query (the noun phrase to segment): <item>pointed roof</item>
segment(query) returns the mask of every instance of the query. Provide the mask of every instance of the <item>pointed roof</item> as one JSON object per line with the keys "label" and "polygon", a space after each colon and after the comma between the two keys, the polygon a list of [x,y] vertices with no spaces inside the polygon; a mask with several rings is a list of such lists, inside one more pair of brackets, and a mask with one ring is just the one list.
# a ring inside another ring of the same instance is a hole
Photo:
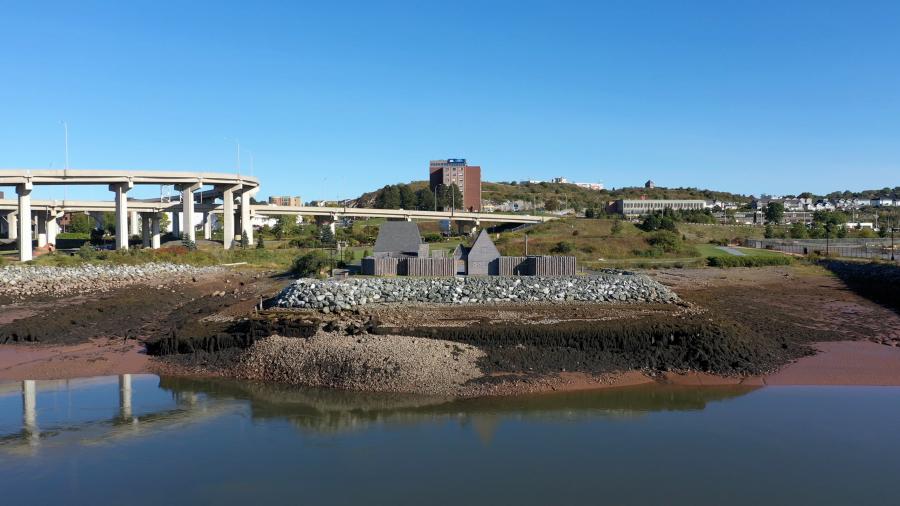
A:
{"label": "pointed roof", "polygon": [[494,244],[486,230],[482,229],[475,241],[469,250],[467,257],[471,260],[487,260],[500,257],[500,253]]}
{"label": "pointed roof", "polygon": [[413,222],[401,221],[387,221],[380,226],[374,249],[374,253],[413,253],[418,254],[420,246],[422,242],[417,224]]}

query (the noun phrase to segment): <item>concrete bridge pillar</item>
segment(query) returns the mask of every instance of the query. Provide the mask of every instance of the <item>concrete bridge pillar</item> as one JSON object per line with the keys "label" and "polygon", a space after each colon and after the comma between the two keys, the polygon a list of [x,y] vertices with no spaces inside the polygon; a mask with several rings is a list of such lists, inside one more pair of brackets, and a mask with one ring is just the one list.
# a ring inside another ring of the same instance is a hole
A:
{"label": "concrete bridge pillar", "polygon": [[123,250],[128,250],[128,217],[127,192],[133,187],[133,183],[117,183],[109,186],[109,189],[115,193],[115,211],[116,225],[115,229],[116,235],[116,249]]}
{"label": "concrete bridge pillar", "polygon": [[209,212],[205,213],[204,214],[203,226],[204,236],[204,240],[212,240],[212,224],[213,214]]}
{"label": "concrete bridge pillar", "polygon": [[141,225],[142,248],[149,248],[151,240],[150,241],[151,227],[150,223],[151,219],[151,215],[147,213],[140,213]]}
{"label": "concrete bridge pillar", "polygon": [[18,211],[12,211],[7,216],[7,238],[15,241],[18,237]]}
{"label": "concrete bridge pillar", "polygon": [[181,213],[177,212],[171,212],[171,229],[172,235],[176,238],[180,238],[181,234]]}
{"label": "concrete bridge pillar", "polygon": [[203,186],[199,183],[185,185],[178,185],[177,189],[181,191],[182,212],[183,216],[183,231],[187,239],[191,241],[196,241],[196,236],[194,218],[194,212],[195,204],[193,192]]}
{"label": "concrete bridge pillar", "polygon": [[32,184],[29,182],[15,186],[18,197],[18,218],[19,222],[18,239],[18,245],[20,261],[29,261],[33,259],[32,242],[32,225],[31,200]]}
{"label": "concrete bridge pillar", "polygon": [[241,220],[241,229],[242,237],[245,233],[246,235],[250,246],[254,244],[253,230],[251,218],[251,192],[246,191],[241,194],[240,210]]}
{"label": "concrete bridge pillar", "polygon": [[59,231],[59,224],[58,219],[62,217],[64,213],[59,211],[53,210],[48,217],[47,224],[47,243],[51,245],[56,246],[57,238]]}
{"label": "concrete bridge pillar", "polygon": [[235,228],[235,198],[234,191],[240,188],[230,187],[223,190],[223,237],[224,249],[229,249],[233,248]]}
{"label": "concrete bridge pillar", "polygon": [[135,211],[130,211],[129,214],[129,233],[128,231],[129,236],[134,236],[139,235],[139,213]]}
{"label": "concrete bridge pillar", "polygon": [[161,218],[160,214],[155,214],[150,216],[150,247],[153,249],[160,249],[160,222]]}
{"label": "concrete bridge pillar", "polygon": [[48,217],[46,212],[40,212],[36,214],[37,226],[37,247],[40,248],[46,247],[48,242],[47,239],[47,235]]}

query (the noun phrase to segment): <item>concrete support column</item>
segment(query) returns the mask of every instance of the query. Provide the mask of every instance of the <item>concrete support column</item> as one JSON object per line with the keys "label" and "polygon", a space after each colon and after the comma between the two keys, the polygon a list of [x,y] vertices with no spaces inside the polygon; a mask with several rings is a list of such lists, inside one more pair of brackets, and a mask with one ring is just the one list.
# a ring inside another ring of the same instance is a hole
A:
{"label": "concrete support column", "polygon": [[191,241],[196,241],[194,217],[194,196],[193,192],[203,186],[198,183],[189,185],[179,185],[178,189],[182,192],[181,200],[182,204],[183,224],[183,231],[187,239]]}
{"label": "concrete support column", "polygon": [[234,193],[233,189],[226,189],[223,193],[223,235],[224,249],[229,249],[233,248],[235,225]]}
{"label": "concrete support column", "polygon": [[46,213],[42,211],[36,214],[37,228],[37,247],[42,248],[47,246],[47,225],[48,217]]}
{"label": "concrete support column", "polygon": [[124,250],[128,250],[128,217],[127,193],[133,186],[129,183],[118,183],[109,186],[110,190],[115,193],[115,220],[116,225],[115,229],[116,235],[116,249]]}
{"label": "concrete support column", "polygon": [[151,224],[150,226],[151,216],[146,213],[141,213],[140,217],[141,221],[141,226],[142,248],[149,248],[150,244]]}
{"label": "concrete support column", "polygon": [[172,235],[177,239],[179,239],[181,235],[181,213],[177,212],[172,212],[171,217]]}
{"label": "concrete support column", "polygon": [[139,213],[135,211],[130,211],[129,214],[129,233],[128,231],[129,236],[134,236],[139,234],[138,228],[139,226]]}
{"label": "concrete support column", "polygon": [[250,200],[251,196],[251,192],[243,192],[241,195],[240,209],[241,221],[241,230],[242,236],[246,234],[248,241],[248,245],[252,246],[254,243],[252,222],[251,221],[251,205]]}
{"label": "concrete support column", "polygon": [[32,242],[32,230],[31,197],[32,185],[30,183],[16,185],[16,190],[18,197],[18,219],[19,223],[18,238],[18,245],[20,261],[29,261],[33,259]]}
{"label": "concrete support column", "polygon": [[57,214],[57,211],[52,211],[47,220],[47,243],[51,245],[56,246],[57,238],[59,231],[59,225],[58,218],[61,217],[62,213]]}
{"label": "concrete support column", "polygon": [[15,240],[18,238],[18,212],[14,211],[7,215],[7,220],[8,230],[7,228],[8,235],[8,239]]}
{"label": "concrete support column", "polygon": [[150,217],[150,247],[153,249],[160,249],[160,219],[161,219],[159,214],[155,214]]}
{"label": "concrete support column", "polygon": [[204,240],[212,240],[212,222],[213,214],[208,212],[204,216],[203,228],[204,232]]}

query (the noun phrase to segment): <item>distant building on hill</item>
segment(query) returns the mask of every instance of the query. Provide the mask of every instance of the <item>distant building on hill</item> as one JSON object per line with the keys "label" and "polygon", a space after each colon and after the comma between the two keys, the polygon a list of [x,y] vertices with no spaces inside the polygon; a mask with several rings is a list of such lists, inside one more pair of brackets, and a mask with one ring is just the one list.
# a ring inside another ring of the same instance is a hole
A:
{"label": "distant building on hill", "polygon": [[268,203],[272,205],[298,207],[303,205],[302,201],[300,196],[270,196],[268,199]]}
{"label": "distant building on hill", "polygon": [[655,188],[655,184],[652,180],[648,180],[645,184],[644,187],[648,189],[652,189]]}
{"label": "distant building on hill", "polygon": [[434,193],[440,185],[448,186],[452,184],[456,185],[463,197],[462,207],[467,211],[477,212],[481,210],[481,166],[468,166],[466,159],[446,159],[442,160],[431,160],[429,166],[429,176],[430,188]]}
{"label": "distant building on hill", "polygon": [[678,210],[703,210],[706,206],[706,201],[702,200],[669,200],[655,199],[633,200],[620,199],[613,202],[613,211],[627,217],[634,217],[649,214],[667,209]]}

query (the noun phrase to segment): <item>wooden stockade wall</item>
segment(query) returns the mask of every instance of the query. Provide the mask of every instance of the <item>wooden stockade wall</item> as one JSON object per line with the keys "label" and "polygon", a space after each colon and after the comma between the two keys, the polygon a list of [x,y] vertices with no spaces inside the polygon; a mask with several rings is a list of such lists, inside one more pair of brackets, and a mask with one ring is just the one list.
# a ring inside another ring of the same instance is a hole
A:
{"label": "wooden stockade wall", "polygon": [[501,256],[499,259],[499,275],[504,276],[511,276],[530,275],[529,257],[519,256]]}
{"label": "wooden stockade wall", "polygon": [[572,256],[541,256],[537,257],[531,257],[528,261],[532,264],[531,275],[540,276],[574,276],[576,273],[576,257]]}
{"label": "wooden stockade wall", "polygon": [[533,276],[571,276],[576,274],[576,258],[573,256],[531,256],[527,257],[517,256],[513,257],[503,256],[499,258],[499,275],[504,276],[520,276],[524,275]]}
{"label": "wooden stockade wall", "polygon": [[373,257],[367,257],[362,259],[362,273],[367,275],[386,276],[394,276],[398,275],[400,259],[388,257],[381,257],[377,258]]}
{"label": "wooden stockade wall", "polygon": [[409,276],[428,277],[447,277],[455,275],[455,263],[453,259],[449,258],[409,258],[401,261],[400,269],[401,273]]}
{"label": "wooden stockade wall", "polygon": [[455,275],[455,261],[451,258],[415,258],[367,257],[362,260],[362,273],[367,275],[384,276],[399,276],[440,277]]}

